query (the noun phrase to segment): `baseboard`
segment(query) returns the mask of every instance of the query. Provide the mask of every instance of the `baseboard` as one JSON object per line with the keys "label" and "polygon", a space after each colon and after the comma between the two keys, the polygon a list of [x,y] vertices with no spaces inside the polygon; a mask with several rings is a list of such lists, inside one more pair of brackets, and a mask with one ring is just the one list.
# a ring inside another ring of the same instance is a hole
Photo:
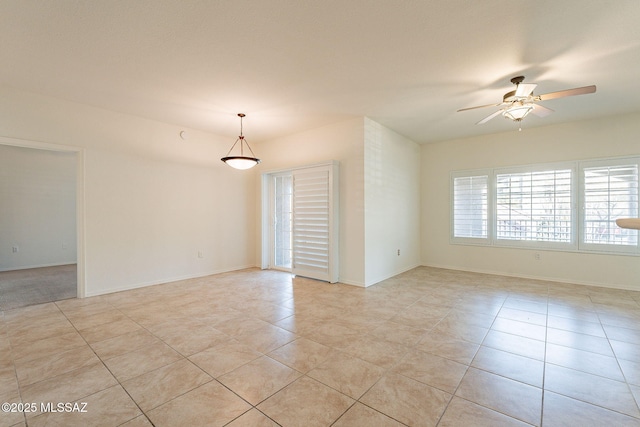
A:
{"label": "baseboard", "polygon": [[454,266],[434,264],[421,264],[425,267],[439,268],[467,272],[493,275],[518,278],[545,281],[557,283],[572,284],[587,286],[604,287],[604,288],[626,290],[637,291],[640,289],[627,286],[619,285],[613,285],[609,283],[602,283],[590,281],[572,280],[564,278],[541,276],[533,275],[517,274],[499,271],[480,269],[474,269],[462,268],[458,266]]}
{"label": "baseboard", "polygon": [[71,262],[54,263],[48,264],[42,264],[26,266],[15,267],[5,268],[0,268],[0,272],[10,271],[14,271],[32,269],[39,268],[54,267],[72,265],[77,264],[77,262],[73,261],[69,261]]}
{"label": "baseboard", "polygon": [[375,279],[370,283],[368,283],[364,286],[368,287],[371,286],[398,275],[414,269],[422,265],[420,264],[415,264],[413,265],[394,272],[388,275],[383,276]]}
{"label": "baseboard", "polygon": [[256,267],[253,265],[248,265],[244,266],[241,266],[211,271],[206,273],[202,273],[191,275],[179,276],[146,282],[137,283],[109,289],[103,292],[85,292],[85,297],[92,297],[102,295],[137,289],[152,286],[186,280],[199,278],[246,269]]}

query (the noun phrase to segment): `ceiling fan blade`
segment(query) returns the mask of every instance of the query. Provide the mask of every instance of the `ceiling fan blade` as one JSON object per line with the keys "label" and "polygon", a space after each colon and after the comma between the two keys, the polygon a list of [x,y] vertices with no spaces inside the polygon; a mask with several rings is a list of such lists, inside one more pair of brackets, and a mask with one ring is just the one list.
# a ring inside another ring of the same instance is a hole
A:
{"label": "ceiling fan blade", "polygon": [[542,101],[559,98],[578,95],[588,94],[596,92],[596,85],[592,85],[578,88],[564,90],[562,91],[553,92],[536,96]]}
{"label": "ceiling fan blade", "polygon": [[526,97],[530,95],[533,91],[537,85],[538,84],[528,83],[526,84],[522,83],[518,84],[515,95],[517,97]]}
{"label": "ceiling fan blade", "polygon": [[554,112],[554,110],[548,108],[538,104],[535,104],[534,109],[530,112],[533,114],[539,117],[545,117]]}
{"label": "ceiling fan blade", "polygon": [[497,110],[497,111],[486,117],[480,121],[476,123],[478,125],[483,124],[489,121],[490,120],[503,112],[503,110]]}
{"label": "ceiling fan blade", "polygon": [[460,109],[456,111],[459,112],[466,111],[470,110],[482,108],[489,107],[493,107],[500,106],[501,104],[501,103],[499,104],[491,104],[479,106],[466,108]]}

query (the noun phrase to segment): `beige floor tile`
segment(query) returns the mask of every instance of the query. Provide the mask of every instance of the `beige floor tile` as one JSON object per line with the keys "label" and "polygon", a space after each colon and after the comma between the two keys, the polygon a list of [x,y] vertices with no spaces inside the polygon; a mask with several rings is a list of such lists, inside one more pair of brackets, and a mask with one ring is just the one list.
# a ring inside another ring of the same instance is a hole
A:
{"label": "beige floor tile", "polygon": [[381,413],[358,402],[357,402],[343,415],[331,426],[336,427],[401,427],[404,425],[393,419]]}
{"label": "beige floor tile", "polygon": [[280,390],[295,380],[303,374],[288,367],[281,363],[266,356],[263,356],[248,363],[218,378],[221,383],[253,405],[256,405],[262,401]]}
{"label": "beige floor tile", "polygon": [[261,353],[268,353],[290,342],[294,341],[297,337],[296,335],[284,329],[269,324],[269,325],[261,327],[255,330],[246,332],[235,337],[238,341]]}
{"label": "beige floor tile", "polygon": [[640,386],[640,360],[636,359],[635,361],[620,359],[618,361],[623,372],[625,378],[628,383],[633,385]]}
{"label": "beige floor tile", "polygon": [[544,361],[545,355],[545,342],[493,330],[490,330],[482,344],[481,345],[508,352],[542,361]]}
{"label": "beige floor tile", "polygon": [[251,406],[217,382],[213,380],[190,391],[148,412],[149,417],[156,427],[210,426],[222,426],[249,410]]}
{"label": "beige floor tile", "polygon": [[251,410],[243,414],[230,423],[225,426],[227,427],[279,427],[279,425],[262,413],[256,409],[251,409]]}
{"label": "beige floor tile", "polygon": [[537,313],[505,307],[503,307],[498,314],[498,317],[532,324],[540,326],[547,326],[547,316],[544,314]]}
{"label": "beige floor tile", "polygon": [[464,325],[458,324],[454,319],[444,319],[429,332],[433,334],[442,334],[466,341],[476,344],[481,344],[488,332],[488,329],[482,327],[471,325]]}
{"label": "beige floor tile", "polygon": [[471,365],[476,368],[486,371],[541,388],[543,384],[544,362],[495,349],[488,347],[482,346],[476,355]]}
{"label": "beige floor tile", "polygon": [[329,426],[343,414],[355,401],[347,396],[336,391],[311,378],[304,376],[299,379],[260,404],[257,408],[279,424],[283,426],[298,427],[320,427]]}
{"label": "beige floor tile", "polygon": [[81,330],[86,329],[100,325],[126,319],[126,316],[121,311],[112,308],[112,309],[105,311],[101,311],[97,313],[93,314],[71,315],[67,314],[67,316],[76,329]]}
{"label": "beige floor tile", "polygon": [[399,362],[406,354],[410,348],[399,344],[391,343],[385,340],[379,338],[367,336],[363,336],[353,340],[351,345],[342,350],[346,353],[386,369],[390,368]]}
{"label": "beige floor tile", "polygon": [[392,343],[408,347],[413,346],[419,342],[426,333],[424,329],[417,328],[401,324],[391,321],[387,321],[369,333],[369,335]]}
{"label": "beige floor tile", "polygon": [[563,330],[552,328],[547,328],[547,342],[550,343],[592,352],[608,356],[614,356],[609,341],[605,338]]}
{"label": "beige floor tile", "polygon": [[86,367],[100,362],[92,350],[88,345],[84,346],[36,359],[18,359],[15,363],[17,377],[21,387],[40,381],[80,368]]}
{"label": "beige floor tile", "polygon": [[232,337],[258,329],[269,325],[267,321],[245,316],[247,315],[239,315],[238,317],[225,320],[214,325],[216,329]]}
{"label": "beige floor tile", "polygon": [[86,397],[82,398],[82,402],[69,402],[77,405],[70,406],[71,412],[48,412],[38,416],[29,421],[29,426],[74,427],[96,426],[100,425],[109,426],[117,426],[141,415],[141,411],[122,388],[119,384]]}
{"label": "beige floor tile", "polygon": [[536,340],[545,341],[546,337],[546,327],[504,318],[497,318],[490,329],[494,330]]}
{"label": "beige floor tile", "polygon": [[183,394],[212,380],[211,377],[187,360],[181,360],[172,364],[168,365],[126,381],[121,384],[140,407],[144,411],[146,412],[178,396]]}
{"label": "beige floor tile", "polygon": [[452,396],[449,394],[420,382],[397,374],[387,374],[359,400],[364,404],[407,425],[424,426],[435,426],[443,413]]}
{"label": "beige floor tile", "polygon": [[337,348],[345,348],[349,346],[354,339],[362,335],[362,333],[353,329],[338,325],[333,325],[323,324],[309,333],[305,334],[305,337],[324,345]]}
{"label": "beige floor tile", "polygon": [[640,412],[634,398],[629,389],[628,385],[622,382],[550,364],[545,366],[545,389],[553,392],[635,417],[640,418]]}
{"label": "beige floor tile", "polygon": [[336,352],[322,364],[308,372],[307,375],[331,387],[352,398],[357,399],[365,393],[384,373],[386,369],[344,353]]}
{"label": "beige floor tile", "polygon": [[[604,425],[640,425],[640,305],[640,292],[636,292],[420,267],[365,289],[340,284],[332,285],[279,272],[251,269],[154,286],[97,297],[61,301],[0,313],[0,401],[37,400],[100,399],[93,407],[102,415],[110,392],[127,399],[135,399],[157,425],[219,424],[242,425],[392,425],[519,425],[540,423],[542,383],[545,387],[544,425]],[[151,421],[137,411],[113,421],[104,413],[105,425],[150,426]],[[29,425],[43,422],[71,425],[81,418],[29,413]],[[257,409],[214,379],[225,380],[258,405]],[[26,422],[22,413],[15,418],[0,416],[0,426]],[[105,364],[121,379],[124,392]],[[541,382],[541,370],[546,357],[545,382]],[[358,403],[339,390],[361,399]]]}
{"label": "beige floor tile", "polygon": [[119,336],[131,332],[141,329],[140,325],[129,319],[125,317],[125,319],[118,320],[110,323],[94,326],[80,331],[80,333],[86,341],[90,344]]}
{"label": "beige floor tile", "polygon": [[190,325],[177,324],[151,330],[154,334],[184,356],[188,356],[229,341],[230,337],[226,334],[206,325],[200,325],[193,327]]}
{"label": "beige floor tile", "polygon": [[640,345],[640,330],[608,325],[603,325],[606,334],[609,339],[612,340],[620,341],[637,345]]}
{"label": "beige floor tile", "polygon": [[91,346],[97,355],[103,360],[107,360],[114,357],[122,355],[146,346],[159,343],[161,341],[155,336],[143,328],[119,336],[91,344]]}
{"label": "beige floor tile", "polygon": [[549,343],[547,345],[546,358],[546,362],[580,371],[589,373],[620,381],[625,381],[620,368],[619,363],[615,357],[608,356]]}
{"label": "beige floor tile", "polygon": [[469,365],[479,348],[480,345],[435,332],[431,332],[424,336],[420,343],[416,347],[416,349],[464,364]]}
{"label": "beige floor tile", "polygon": [[542,406],[542,389],[470,367],[455,394],[457,396],[533,425],[540,425]]}
{"label": "beige floor tile", "polygon": [[189,359],[214,378],[217,378],[232,371],[237,368],[262,356],[262,354],[235,340],[232,340],[219,346],[208,349],[190,356]]}
{"label": "beige floor tile", "polygon": [[54,354],[59,353],[75,348],[81,347],[86,345],[85,341],[75,330],[74,332],[42,339],[29,344],[17,345],[12,345],[12,351],[14,359],[23,359],[28,360],[35,359]]}
{"label": "beige floor tile", "polygon": [[461,380],[467,370],[467,366],[463,364],[421,351],[415,350],[409,353],[397,366],[393,368],[393,372],[416,380],[449,393],[453,394]]}
{"label": "beige floor tile", "polygon": [[609,426],[630,427],[640,425],[640,419],[631,417],[620,413],[608,410],[599,406],[593,405],[545,390],[544,397],[543,426],[547,427],[561,427],[570,426],[593,427]]}
{"label": "beige floor tile", "polygon": [[10,408],[10,411],[7,412],[3,411],[0,417],[0,427],[5,427],[22,426],[26,425],[25,421],[25,417],[23,413],[17,411],[17,404],[21,404],[22,402],[21,398],[17,394],[9,396],[0,394],[1,403],[16,404],[15,411],[12,410],[15,408]]}
{"label": "beige floor tile", "polygon": [[121,382],[125,381],[156,369],[170,364],[182,359],[182,356],[163,342],[159,342],[112,358],[104,361],[105,364],[115,377]]}
{"label": "beige floor tile", "polygon": [[324,323],[324,320],[318,317],[301,315],[297,313],[293,315],[274,323],[277,326],[299,335],[306,335],[318,328]]}
{"label": "beige floor tile", "polygon": [[434,310],[428,309],[430,308],[423,305],[419,306],[414,306],[410,307],[406,310],[401,311],[390,320],[393,322],[420,329],[424,329],[428,330],[434,327],[450,310],[448,307],[443,309],[442,307],[433,306]]}
{"label": "beige floor tile", "polygon": [[15,370],[13,366],[7,366],[0,369],[0,396],[13,397],[19,395],[19,385],[16,376]]}
{"label": "beige floor tile", "polygon": [[[21,394],[24,402],[75,402],[93,394],[111,387],[117,384],[116,380],[106,368],[100,362],[96,364],[70,371],[54,377],[21,388]],[[33,416],[39,414],[39,412],[27,414],[27,417]]]}
{"label": "beige floor tile", "polygon": [[609,340],[610,344],[614,351],[615,355],[618,359],[631,360],[631,361],[640,360],[640,345],[632,344],[613,340]]}
{"label": "beige floor tile", "polygon": [[479,427],[526,427],[531,425],[521,421],[463,399],[454,396],[437,426],[439,427],[464,427],[468,426]]}
{"label": "beige floor tile", "polygon": [[305,373],[314,368],[323,362],[336,350],[305,338],[299,338],[267,354],[272,358],[300,372]]}
{"label": "beige floor tile", "polygon": [[125,423],[120,425],[119,427],[153,427],[153,426],[146,416],[147,415],[141,415]]}
{"label": "beige floor tile", "polygon": [[544,302],[537,302],[520,299],[509,297],[505,301],[503,306],[507,308],[512,308],[542,314],[547,314],[548,303]]}
{"label": "beige floor tile", "polygon": [[593,322],[582,320],[572,319],[554,316],[548,316],[548,327],[558,329],[565,330],[577,333],[601,337],[605,338],[604,330],[599,322]]}

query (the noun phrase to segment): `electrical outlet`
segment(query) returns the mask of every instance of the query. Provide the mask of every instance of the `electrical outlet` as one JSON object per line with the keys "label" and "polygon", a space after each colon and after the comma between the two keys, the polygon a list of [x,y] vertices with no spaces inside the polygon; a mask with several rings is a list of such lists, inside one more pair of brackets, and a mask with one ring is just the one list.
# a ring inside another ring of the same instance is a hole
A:
{"label": "electrical outlet", "polygon": [[198,251],[198,258],[203,258],[203,253],[202,251]]}
{"label": "electrical outlet", "polygon": [[400,256],[400,249],[397,250],[397,255]]}
{"label": "electrical outlet", "polygon": [[534,259],[537,261],[541,260],[539,259],[541,258],[539,253],[535,253],[534,255]]}
{"label": "electrical outlet", "polygon": [[13,246],[12,249],[12,253],[18,253],[19,251],[19,247],[17,246]]}

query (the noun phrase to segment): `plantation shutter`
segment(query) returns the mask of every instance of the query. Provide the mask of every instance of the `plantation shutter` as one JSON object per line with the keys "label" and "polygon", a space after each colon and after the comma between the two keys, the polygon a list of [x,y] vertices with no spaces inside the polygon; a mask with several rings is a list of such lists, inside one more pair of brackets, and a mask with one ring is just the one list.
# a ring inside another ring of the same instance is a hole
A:
{"label": "plantation shutter", "polygon": [[488,191],[487,193],[488,175],[480,175],[478,176],[469,176],[455,177],[453,181],[453,236],[457,238],[488,239],[487,216]]}
{"label": "plantation shutter", "polygon": [[293,274],[326,281],[334,283],[338,281],[338,242],[337,211],[338,205],[337,164],[332,164],[296,170],[293,171]]}
{"label": "plantation shutter", "polygon": [[572,242],[572,173],[571,169],[497,174],[496,179],[497,183],[496,192],[497,203],[496,208],[496,235],[497,239],[507,240],[557,242],[568,243]]}
{"label": "plantation shutter", "polygon": [[634,164],[616,164],[584,168],[584,214],[583,243],[598,245],[625,245],[636,246],[638,242],[638,233],[634,230],[619,228],[615,223],[616,218],[638,217],[638,163]]}

